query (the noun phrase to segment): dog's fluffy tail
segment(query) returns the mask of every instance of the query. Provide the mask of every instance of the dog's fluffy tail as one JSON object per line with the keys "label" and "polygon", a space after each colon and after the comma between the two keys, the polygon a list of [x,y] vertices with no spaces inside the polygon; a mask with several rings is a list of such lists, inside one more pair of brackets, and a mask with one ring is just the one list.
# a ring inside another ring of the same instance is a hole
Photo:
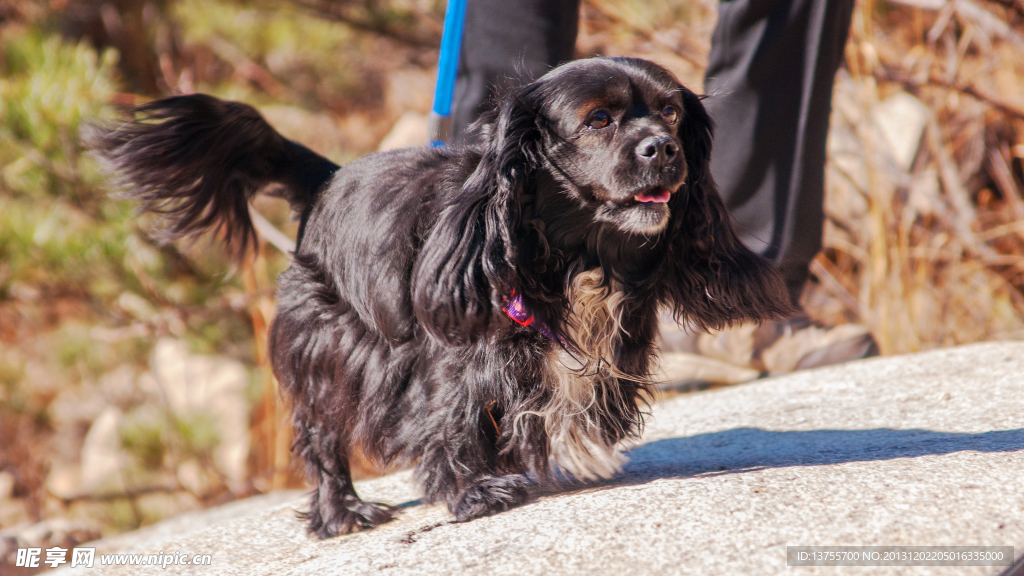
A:
{"label": "dog's fluffy tail", "polygon": [[222,232],[228,247],[236,257],[243,257],[250,243],[255,244],[256,234],[250,217],[248,203],[262,189],[271,183],[280,185],[268,192],[288,199],[292,209],[305,215],[322,188],[339,166],[297,143],[287,140],[272,128],[253,107],[240,103],[223,101],[207,95],[188,95],[159,100],[134,109],[132,118],[122,125],[112,128],[92,127],[86,135],[86,144],[96,152],[118,176],[126,197],[141,201],[140,212],[150,211],[164,214],[168,220],[166,228],[158,233],[161,240],[168,241],[212,230]]}

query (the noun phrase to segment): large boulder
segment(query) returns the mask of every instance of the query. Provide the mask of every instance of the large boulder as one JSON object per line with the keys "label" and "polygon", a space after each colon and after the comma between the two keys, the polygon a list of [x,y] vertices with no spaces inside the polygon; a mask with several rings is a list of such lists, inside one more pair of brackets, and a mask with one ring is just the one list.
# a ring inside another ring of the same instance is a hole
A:
{"label": "large boulder", "polygon": [[[138,566],[100,566],[100,554],[117,551],[211,554],[212,567],[168,566],[166,574],[320,575],[325,574],[517,574],[835,574],[838,568],[786,568],[787,546],[830,545],[1003,545],[1024,551],[1024,343],[990,343],[904,356],[878,358],[672,398],[653,406],[645,434],[621,476],[606,483],[572,486],[556,492],[538,493],[527,505],[493,516],[458,525],[443,506],[423,506],[407,471],[356,484],[362,497],[401,505],[403,512],[396,520],[371,531],[320,541],[308,536],[295,512],[305,505],[299,493],[276,494],[184,516],[97,544],[96,565],[89,574],[136,574]],[[867,569],[872,574],[998,574],[1005,568],[990,566],[937,569],[933,567],[886,567]]]}

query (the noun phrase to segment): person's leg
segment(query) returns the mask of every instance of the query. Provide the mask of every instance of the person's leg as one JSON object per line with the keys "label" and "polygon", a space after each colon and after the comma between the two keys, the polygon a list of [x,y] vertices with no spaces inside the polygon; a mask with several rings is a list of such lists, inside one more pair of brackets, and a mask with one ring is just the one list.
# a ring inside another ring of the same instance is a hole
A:
{"label": "person's leg", "polygon": [[[782,272],[794,304],[798,304],[812,261],[822,247],[824,187],[826,147],[834,77],[842,61],[854,4],[853,0],[721,0],[718,21],[714,34],[705,81],[706,105],[716,125],[711,172],[747,246],[774,261]],[[877,354],[877,346],[866,328],[854,325],[817,327],[803,314],[793,318],[756,327],[743,325],[709,335],[673,329],[668,321],[662,329],[662,351],[691,352],[732,365],[751,366],[763,372],[778,373],[841,362]]]}
{"label": "person's leg", "polygon": [[579,0],[470,0],[467,4],[466,19],[452,114],[454,142],[462,142],[473,139],[473,134],[467,132],[468,126],[479,117],[493,94],[509,83],[519,83],[537,78],[553,67],[572,59],[578,30]]}
{"label": "person's leg", "polygon": [[719,20],[713,36],[705,84],[706,106],[717,124],[711,170],[746,245],[776,262],[783,273],[795,304],[799,298],[811,262],[822,247],[824,175],[833,81],[843,56],[854,4],[853,0],[723,0],[719,6]]}

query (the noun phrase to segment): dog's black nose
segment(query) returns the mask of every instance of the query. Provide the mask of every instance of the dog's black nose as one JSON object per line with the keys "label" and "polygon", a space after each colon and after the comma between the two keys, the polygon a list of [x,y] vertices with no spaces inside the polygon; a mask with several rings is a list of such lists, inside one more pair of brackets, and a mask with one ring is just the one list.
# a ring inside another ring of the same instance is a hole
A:
{"label": "dog's black nose", "polygon": [[637,146],[635,150],[636,154],[641,160],[652,163],[663,163],[673,159],[678,151],[678,147],[671,137],[664,135],[658,136],[650,136],[642,140]]}

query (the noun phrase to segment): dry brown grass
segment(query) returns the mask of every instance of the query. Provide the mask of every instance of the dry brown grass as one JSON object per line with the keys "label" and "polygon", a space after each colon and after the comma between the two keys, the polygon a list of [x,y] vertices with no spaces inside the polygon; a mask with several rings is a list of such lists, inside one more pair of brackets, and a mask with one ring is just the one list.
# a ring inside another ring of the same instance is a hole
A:
{"label": "dry brown grass", "polygon": [[[1013,28],[994,25],[1021,21],[1020,12],[992,3],[981,5],[958,0],[937,11],[890,3],[862,2],[856,10],[845,66],[836,81],[828,173],[825,248],[812,269],[821,281],[807,293],[808,308],[832,323],[847,319],[863,322],[872,329],[885,355],[971,342],[1024,337],[1024,308],[1021,247],[1024,213],[1020,187],[1024,100],[1013,98],[1024,93],[1024,53],[1018,48],[1022,38]],[[923,130],[915,153],[900,162],[883,130],[906,120],[905,115],[883,121],[882,108],[911,94],[921,103]]]}

